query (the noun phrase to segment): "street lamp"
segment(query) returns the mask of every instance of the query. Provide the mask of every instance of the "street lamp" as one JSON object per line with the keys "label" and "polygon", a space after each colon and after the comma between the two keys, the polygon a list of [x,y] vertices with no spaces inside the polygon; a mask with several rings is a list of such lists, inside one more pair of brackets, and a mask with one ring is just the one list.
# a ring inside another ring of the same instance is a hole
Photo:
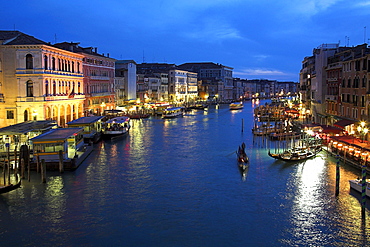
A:
{"label": "street lamp", "polygon": [[358,131],[362,137],[362,142],[364,142],[364,136],[368,133],[369,129],[367,128],[366,127],[366,122],[363,121],[359,123],[361,124],[357,127],[357,129]]}
{"label": "street lamp", "polygon": [[105,102],[103,101],[100,106],[101,106],[102,110],[102,114],[100,115],[103,115],[104,111],[104,109],[106,106]]}

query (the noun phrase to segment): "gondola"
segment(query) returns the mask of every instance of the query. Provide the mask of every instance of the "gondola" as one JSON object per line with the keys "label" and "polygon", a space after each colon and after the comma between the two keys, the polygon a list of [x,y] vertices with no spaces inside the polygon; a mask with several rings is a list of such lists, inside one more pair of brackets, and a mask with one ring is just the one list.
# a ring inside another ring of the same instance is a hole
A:
{"label": "gondola", "polygon": [[238,165],[240,169],[245,170],[248,168],[249,164],[249,158],[246,153],[245,150],[245,143],[243,142],[241,146],[238,147],[237,156]]}
{"label": "gondola", "polygon": [[314,157],[322,150],[322,146],[314,146],[316,147],[304,148],[294,148],[286,150],[282,153],[271,153],[269,149],[268,155],[273,158],[285,161],[300,161],[308,159]]}
{"label": "gondola", "polygon": [[0,186],[0,194],[6,193],[16,189],[20,187],[21,185],[21,180],[19,180],[19,182],[15,184],[11,184],[4,186]]}

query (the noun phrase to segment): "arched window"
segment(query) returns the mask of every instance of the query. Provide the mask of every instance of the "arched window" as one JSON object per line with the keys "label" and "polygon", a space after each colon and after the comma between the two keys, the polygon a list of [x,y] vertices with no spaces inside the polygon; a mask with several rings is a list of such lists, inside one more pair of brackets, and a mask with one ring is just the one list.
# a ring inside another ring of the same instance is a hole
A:
{"label": "arched window", "polygon": [[56,95],[56,83],[57,82],[53,81],[53,87],[52,91],[53,89],[52,94],[55,95]]}
{"label": "arched window", "polygon": [[44,69],[47,70],[48,68],[48,58],[45,54],[44,59]]}
{"label": "arched window", "polygon": [[26,109],[24,112],[24,121],[28,121],[28,112]]}
{"label": "arched window", "polygon": [[26,57],[26,69],[33,69],[33,56],[31,54],[27,54]]}
{"label": "arched window", "polygon": [[55,62],[56,62],[54,57],[52,57],[52,70],[55,70]]}
{"label": "arched window", "polygon": [[74,62],[72,60],[72,71],[70,72],[74,73]]}
{"label": "arched window", "polygon": [[49,84],[47,79],[45,82],[45,96],[48,96],[49,94]]}
{"label": "arched window", "polygon": [[81,63],[77,62],[77,72],[80,73],[80,64]]}
{"label": "arched window", "polygon": [[80,82],[78,82],[78,84],[77,93],[80,94],[81,93],[80,88],[81,90],[80,86]]}
{"label": "arched window", "polygon": [[33,82],[30,80],[26,82],[26,91],[27,97],[33,97]]}

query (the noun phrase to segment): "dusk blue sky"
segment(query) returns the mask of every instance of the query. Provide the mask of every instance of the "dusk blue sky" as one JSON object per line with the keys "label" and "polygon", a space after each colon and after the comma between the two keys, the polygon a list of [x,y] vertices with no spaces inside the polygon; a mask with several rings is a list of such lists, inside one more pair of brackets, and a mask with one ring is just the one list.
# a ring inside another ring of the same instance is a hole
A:
{"label": "dusk blue sky", "polygon": [[17,30],[47,42],[79,42],[82,47],[98,47],[98,52],[107,54],[116,59],[134,59],[137,63],[148,62],[170,63],[181,64],[187,62],[214,62],[235,68],[232,76],[249,79],[270,79],[282,81],[299,81],[299,74],[303,57],[312,55],[313,48],[325,43],[338,43],[342,46],[355,46],[367,42],[370,35],[370,1],[362,0],[232,0],[113,0],[95,1],[66,0],[60,1],[48,0],[26,1],[13,0],[2,1],[0,11],[0,30]]}

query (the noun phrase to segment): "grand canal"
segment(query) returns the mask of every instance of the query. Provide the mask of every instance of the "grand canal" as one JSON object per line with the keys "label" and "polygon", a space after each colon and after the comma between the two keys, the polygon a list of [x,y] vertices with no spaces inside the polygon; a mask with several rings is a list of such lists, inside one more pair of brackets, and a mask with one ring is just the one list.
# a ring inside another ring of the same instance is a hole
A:
{"label": "grand canal", "polygon": [[[277,161],[268,156],[266,146],[273,147],[273,143],[265,143],[253,137],[251,131],[253,124],[252,115],[254,104],[248,101],[243,110],[230,111],[227,105],[213,106],[207,111],[193,111],[180,118],[166,120],[158,118],[133,120],[129,135],[122,138],[97,144],[94,151],[76,171],[62,174],[47,172],[47,184],[42,183],[38,174],[33,173],[30,182],[24,180],[22,188],[0,196],[0,246],[297,246],[368,246],[370,242],[369,201],[364,215],[362,212],[359,193],[350,190],[348,180],[360,176],[360,171],[345,165],[341,165],[340,194],[335,197],[335,159],[322,151],[315,159],[293,164]],[[243,178],[237,167],[235,151],[244,140],[252,164]]]}

